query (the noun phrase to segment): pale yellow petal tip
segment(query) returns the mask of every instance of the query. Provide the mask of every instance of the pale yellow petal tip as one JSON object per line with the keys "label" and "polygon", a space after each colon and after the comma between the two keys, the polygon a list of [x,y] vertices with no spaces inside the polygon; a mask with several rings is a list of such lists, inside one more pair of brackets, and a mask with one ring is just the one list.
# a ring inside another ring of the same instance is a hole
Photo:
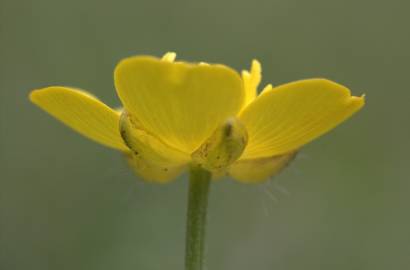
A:
{"label": "pale yellow petal tip", "polygon": [[242,70],[242,72],[241,74],[243,78],[248,78],[256,76],[260,76],[262,69],[261,65],[259,61],[255,59],[253,59],[251,63],[251,66],[248,72],[248,70]]}
{"label": "pale yellow petal tip", "polygon": [[359,97],[360,96],[351,96],[350,98],[350,102],[352,105],[352,106],[356,107],[356,110],[360,110],[365,104],[366,102],[364,93],[363,95]]}
{"label": "pale yellow petal tip", "polygon": [[33,103],[39,106],[40,106],[41,100],[42,98],[46,96],[50,93],[54,91],[61,91],[61,88],[59,87],[44,87],[46,88],[36,89],[32,90],[29,95],[29,100]]}
{"label": "pale yellow petal tip", "polygon": [[250,76],[250,75],[249,71],[245,70],[242,70],[241,74],[243,79],[244,80],[248,79]]}
{"label": "pale yellow petal tip", "polygon": [[328,82],[333,84],[335,90],[341,91],[346,97],[347,99],[347,104],[348,104],[356,109],[353,111],[357,111],[362,108],[365,104],[365,94],[363,94],[360,96],[356,96],[352,95],[351,90],[348,88],[342,85],[332,81],[327,80]]}
{"label": "pale yellow petal tip", "polygon": [[251,65],[251,73],[261,74],[260,73],[262,72],[262,68],[261,64],[257,59],[253,59]]}
{"label": "pale yellow petal tip", "polygon": [[245,80],[254,80],[255,87],[257,87],[261,79],[261,75],[262,69],[261,65],[259,61],[255,59],[253,59],[251,63],[251,66],[249,70],[242,70],[241,74],[244,81]]}
{"label": "pale yellow petal tip", "polygon": [[260,95],[264,95],[263,94],[268,92],[272,90],[273,87],[272,84],[267,84],[262,90],[260,94]]}
{"label": "pale yellow petal tip", "polygon": [[40,94],[38,93],[42,90],[39,90],[35,89],[37,90],[33,90],[29,93],[28,97],[31,102],[36,104],[38,95]]}
{"label": "pale yellow petal tip", "polygon": [[177,54],[174,52],[168,52],[166,53],[165,53],[161,59],[161,60],[169,62],[174,62],[176,58]]}

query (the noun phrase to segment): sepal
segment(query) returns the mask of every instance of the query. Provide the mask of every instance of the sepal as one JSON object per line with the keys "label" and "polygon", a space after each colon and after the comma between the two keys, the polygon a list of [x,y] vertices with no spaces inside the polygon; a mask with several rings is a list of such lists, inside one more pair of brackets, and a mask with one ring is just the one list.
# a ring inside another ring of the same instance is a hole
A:
{"label": "sepal", "polygon": [[193,162],[200,165],[207,170],[214,171],[223,169],[229,166],[239,158],[247,145],[248,137],[246,129],[239,119],[235,118],[229,118],[224,124],[217,128],[211,136],[191,155]]}

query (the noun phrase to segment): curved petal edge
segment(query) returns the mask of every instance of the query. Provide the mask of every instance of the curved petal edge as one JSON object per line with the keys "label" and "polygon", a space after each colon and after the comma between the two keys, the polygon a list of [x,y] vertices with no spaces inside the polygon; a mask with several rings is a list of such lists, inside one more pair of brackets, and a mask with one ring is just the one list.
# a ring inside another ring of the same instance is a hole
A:
{"label": "curved petal edge", "polygon": [[32,91],[29,96],[31,101],[45,111],[54,117],[84,136],[104,145],[113,148],[123,151],[129,151],[128,147],[124,144],[119,131],[119,113],[106,105],[91,95],[86,92],[72,88],[57,86],[54,86]]}

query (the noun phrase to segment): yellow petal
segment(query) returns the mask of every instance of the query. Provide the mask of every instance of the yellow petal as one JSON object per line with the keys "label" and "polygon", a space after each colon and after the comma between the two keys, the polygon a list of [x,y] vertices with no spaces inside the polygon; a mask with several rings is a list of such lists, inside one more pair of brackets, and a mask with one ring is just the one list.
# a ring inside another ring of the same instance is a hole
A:
{"label": "yellow petal", "polygon": [[265,86],[261,92],[260,95],[264,95],[263,94],[268,92],[273,88],[272,84],[269,84]]}
{"label": "yellow petal", "polygon": [[243,103],[244,94],[241,79],[236,72],[222,65],[194,65],[182,62],[171,63],[147,56],[127,58],[119,63],[115,71],[115,83],[118,94],[126,110],[137,118],[148,132],[155,134],[161,140],[170,146],[187,153],[191,153],[205,141],[222,122],[239,111]]}
{"label": "yellow petal", "polygon": [[183,172],[186,167],[185,165],[175,166],[160,166],[157,164],[152,163],[148,160],[144,159],[141,155],[136,155],[131,152],[126,155],[128,163],[137,175],[141,176],[144,180],[157,183],[167,183],[175,179],[179,175]]}
{"label": "yellow petal", "polygon": [[106,105],[86,92],[69,88],[56,86],[32,91],[30,95],[30,100],[44,110],[68,126],[85,136],[104,145],[124,151],[129,151],[123,142],[119,132],[119,113]]}
{"label": "yellow petal", "polygon": [[249,140],[248,145],[241,159],[247,159],[267,157],[283,154],[297,149],[335,127],[345,120],[361,108],[364,104],[364,97],[359,97],[351,96],[349,89],[343,86],[331,81],[323,79],[311,79],[298,81],[279,86],[265,91],[252,103],[241,112],[240,117],[248,130]]}
{"label": "yellow petal", "polygon": [[244,160],[240,160],[231,165],[229,169],[229,175],[235,179],[241,182],[246,183],[258,183],[264,181],[273,176],[277,174],[289,164],[293,160],[296,155],[296,151],[288,154],[265,158]]}
{"label": "yellow petal", "polygon": [[254,59],[252,62],[250,72],[246,71],[242,71],[242,77],[244,85],[245,96],[245,100],[244,105],[245,106],[252,102],[254,100],[257,95],[257,89],[261,81],[261,71],[262,73],[261,65],[258,61]]}
{"label": "yellow petal", "polygon": [[168,52],[162,56],[161,60],[169,62],[174,62],[176,57],[176,53],[174,52]]}

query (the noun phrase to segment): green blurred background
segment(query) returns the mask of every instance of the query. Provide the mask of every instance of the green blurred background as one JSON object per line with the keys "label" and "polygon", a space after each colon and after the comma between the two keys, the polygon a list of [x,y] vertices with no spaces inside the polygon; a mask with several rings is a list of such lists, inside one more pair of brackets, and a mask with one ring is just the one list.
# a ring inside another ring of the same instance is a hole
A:
{"label": "green blurred background", "polygon": [[410,269],[410,183],[409,179],[410,97],[409,81],[410,39],[409,1],[328,1],[324,0],[200,1],[79,1],[26,1],[0,0],[0,178],[0,270],[67,269],[90,270],[183,269],[184,240],[187,182],[186,174],[170,185],[156,185],[143,182],[132,174],[119,153],[93,143],[70,130],[28,102],[27,95],[31,89],[57,84],[75,86],[89,90],[111,106],[120,105],[113,86],[113,70],[119,59],[136,54],[160,55],[169,50],[176,51],[180,59],[225,63],[239,70],[248,67],[252,58],[258,58],[263,64],[264,83],[278,84],[307,77],[325,77],[347,85],[357,95],[367,93],[367,106],[359,114],[329,134],[308,145],[288,170],[267,184],[245,185],[228,180],[213,184],[210,205],[207,269],[239,270],[354,269],[362,270]]}

